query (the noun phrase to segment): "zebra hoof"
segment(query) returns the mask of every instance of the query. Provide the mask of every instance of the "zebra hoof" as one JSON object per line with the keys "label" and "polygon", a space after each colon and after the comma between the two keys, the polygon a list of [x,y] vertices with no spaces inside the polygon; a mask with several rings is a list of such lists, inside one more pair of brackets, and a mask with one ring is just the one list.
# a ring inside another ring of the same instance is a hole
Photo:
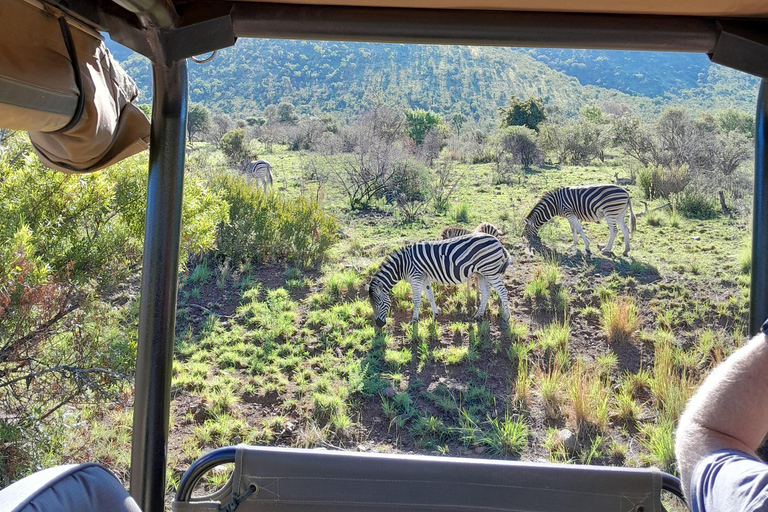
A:
{"label": "zebra hoof", "polygon": [[623,252],[623,256],[626,256],[624,257],[628,256],[629,252],[628,250]]}
{"label": "zebra hoof", "polygon": [[602,254],[606,256],[613,256],[613,252],[605,249],[601,251]]}

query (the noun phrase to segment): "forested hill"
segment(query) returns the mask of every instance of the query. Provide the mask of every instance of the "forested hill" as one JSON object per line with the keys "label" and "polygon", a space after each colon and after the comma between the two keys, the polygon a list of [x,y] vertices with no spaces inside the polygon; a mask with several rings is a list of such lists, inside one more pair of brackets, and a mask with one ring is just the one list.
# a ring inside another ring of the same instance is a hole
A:
{"label": "forested hill", "polygon": [[654,98],[658,97],[681,101],[702,102],[707,108],[724,108],[734,106],[750,111],[754,109],[758,79],[752,76],[712,64],[704,54],[560,49],[528,49],[524,51],[549,67],[576,78],[582,83],[620,91],[629,94]]}
{"label": "forested hill", "polygon": [[[479,121],[495,122],[498,107],[506,105],[510,96],[543,98],[546,104],[556,106],[567,115],[576,113],[585,105],[609,100],[627,103],[652,116],[672,102],[689,102],[695,108],[714,106],[709,99],[700,97],[703,86],[716,90],[724,80],[727,88],[740,90],[739,96],[728,98],[728,106],[753,109],[756,81],[739,83],[732,73],[720,73],[710,84],[708,72],[713,68],[697,62],[688,66],[688,74],[676,79],[675,99],[668,95],[650,98],[666,87],[653,82],[648,94],[644,94],[643,81],[630,80],[630,60],[612,71],[624,81],[608,80],[613,65],[605,62],[625,52],[587,52],[581,56],[583,67],[597,66],[604,78],[569,76],[581,66],[564,65],[566,54],[550,60],[550,65],[561,67],[560,72],[543,63],[544,53],[507,48],[243,39],[233,48],[221,50],[210,64],[190,64],[190,100],[224,112],[257,113],[268,105],[286,101],[294,104],[299,112],[312,113],[322,112],[353,113],[377,101],[399,104],[405,107],[430,109],[441,114],[459,113]],[[147,60],[117,50],[116,55],[142,88],[142,98],[149,98],[150,76]],[[645,73],[655,68],[660,75],[679,65],[675,60],[663,66],[660,60]],[[627,92],[605,87],[608,83]],[[698,86],[692,91],[686,89],[691,83]],[[687,76],[696,73],[695,81]],[[594,84],[583,84],[580,79]]]}

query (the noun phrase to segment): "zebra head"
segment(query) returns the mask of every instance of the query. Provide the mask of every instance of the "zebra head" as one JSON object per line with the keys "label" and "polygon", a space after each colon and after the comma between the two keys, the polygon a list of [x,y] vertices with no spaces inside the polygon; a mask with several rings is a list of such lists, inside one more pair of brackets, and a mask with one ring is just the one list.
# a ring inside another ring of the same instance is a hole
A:
{"label": "zebra head", "polygon": [[373,316],[376,326],[382,329],[386,324],[386,320],[391,303],[389,295],[389,291],[380,278],[374,276],[370,283],[366,286],[373,311]]}
{"label": "zebra head", "polygon": [[555,191],[549,192],[540,200],[536,203],[526,217],[523,232],[523,236],[528,239],[537,241],[540,240],[538,233],[539,229],[555,215],[557,214],[557,203],[555,194],[559,189]]}
{"label": "zebra head", "polygon": [[539,238],[538,231],[540,226],[536,222],[534,218],[530,214],[525,220],[524,228],[522,233],[524,237],[530,240],[538,240]]}
{"label": "zebra head", "polygon": [[246,172],[251,161],[249,158],[244,158],[239,162],[238,167],[239,171],[242,173]]}

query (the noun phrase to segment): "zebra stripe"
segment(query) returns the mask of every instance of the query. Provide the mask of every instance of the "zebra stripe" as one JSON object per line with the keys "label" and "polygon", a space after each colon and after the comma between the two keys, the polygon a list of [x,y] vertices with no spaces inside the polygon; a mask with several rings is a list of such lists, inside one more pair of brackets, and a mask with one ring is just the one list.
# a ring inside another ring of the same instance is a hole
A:
{"label": "zebra stripe", "polygon": [[267,186],[271,187],[273,186],[272,165],[267,161],[262,159],[255,161],[250,161],[248,158],[240,162],[240,172],[246,176],[248,180],[256,180],[262,182],[265,194],[267,191]]}
{"label": "zebra stripe", "polygon": [[414,307],[412,322],[418,321],[422,288],[429,300],[434,315],[439,314],[431,287],[432,281],[444,284],[459,284],[465,282],[472,274],[477,274],[480,291],[480,303],[475,318],[483,316],[490,294],[490,287],[493,286],[500,298],[502,316],[506,322],[509,317],[507,294],[502,278],[510,262],[509,254],[496,237],[483,233],[470,233],[470,234],[446,240],[421,242],[401,249],[388,256],[367,287],[377,327],[384,327],[391,304],[390,293],[395,284],[402,280],[408,281],[412,286]]}
{"label": "zebra stripe", "polygon": [[440,231],[439,239],[447,239],[465,235],[472,233],[486,233],[498,238],[505,235],[507,233],[502,233],[492,224],[487,222],[483,222],[476,227],[474,232],[462,227],[447,227]]}
{"label": "zebra stripe", "polygon": [[573,245],[577,246],[578,234],[584,239],[585,249],[589,253],[589,243],[579,221],[599,222],[604,217],[609,228],[610,237],[604,253],[610,253],[618,231],[617,224],[621,229],[624,236],[625,246],[624,256],[630,251],[629,241],[630,237],[624,218],[628,208],[630,212],[631,229],[634,233],[636,226],[636,218],[633,212],[629,194],[624,188],[611,184],[567,187],[560,188],[546,194],[532,209],[526,218],[523,234],[529,238],[537,238],[539,229],[555,216],[563,216],[570,222],[573,238]]}

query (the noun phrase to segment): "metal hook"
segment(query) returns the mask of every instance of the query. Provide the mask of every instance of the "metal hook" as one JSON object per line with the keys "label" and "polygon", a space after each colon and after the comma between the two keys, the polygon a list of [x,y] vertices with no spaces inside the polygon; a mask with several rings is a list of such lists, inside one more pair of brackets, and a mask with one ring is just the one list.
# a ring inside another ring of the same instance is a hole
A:
{"label": "metal hook", "polygon": [[190,59],[194,62],[198,64],[203,64],[211,61],[216,55],[218,50],[213,50],[209,56],[203,59],[199,59],[195,56],[190,57]]}

